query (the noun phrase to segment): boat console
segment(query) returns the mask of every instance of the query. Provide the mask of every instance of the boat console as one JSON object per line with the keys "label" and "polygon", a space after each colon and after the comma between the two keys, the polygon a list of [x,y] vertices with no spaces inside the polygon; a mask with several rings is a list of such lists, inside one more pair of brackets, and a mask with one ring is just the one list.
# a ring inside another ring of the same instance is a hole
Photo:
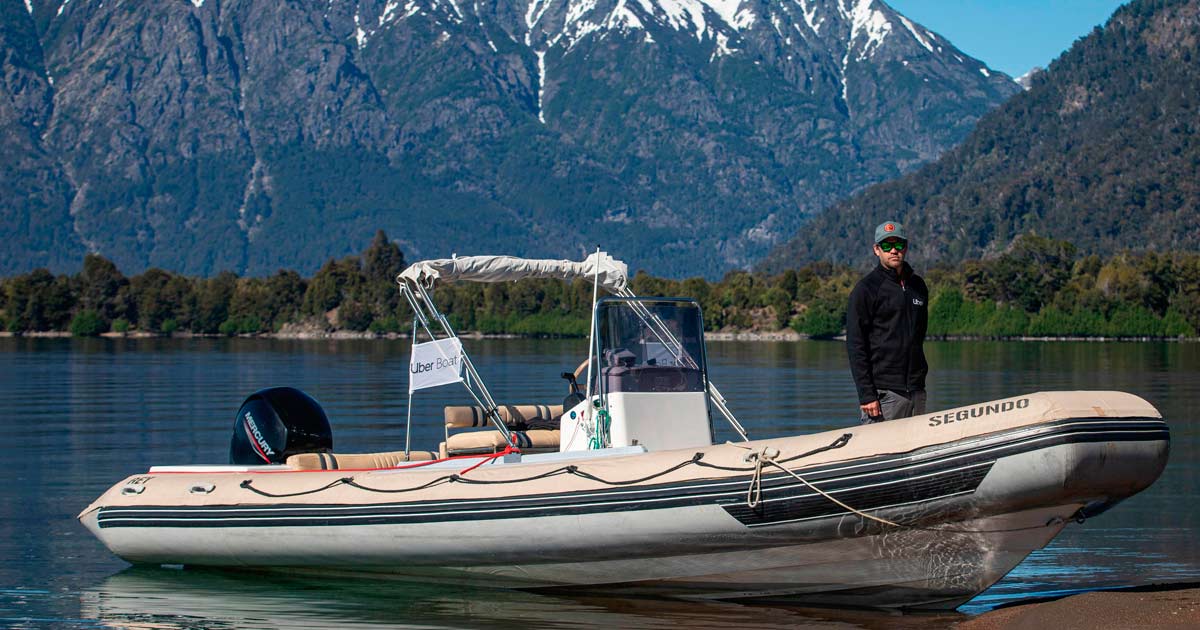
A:
{"label": "boat console", "polygon": [[[643,298],[609,297],[598,301],[595,309],[593,357],[599,357],[598,365],[591,375],[591,399],[580,402],[562,415],[560,449],[565,452],[600,447],[644,446],[649,452],[711,445],[713,432],[709,409],[701,309],[694,300],[682,298]],[[606,436],[588,435],[588,429],[598,425],[592,418],[601,419],[600,431],[607,427]]]}

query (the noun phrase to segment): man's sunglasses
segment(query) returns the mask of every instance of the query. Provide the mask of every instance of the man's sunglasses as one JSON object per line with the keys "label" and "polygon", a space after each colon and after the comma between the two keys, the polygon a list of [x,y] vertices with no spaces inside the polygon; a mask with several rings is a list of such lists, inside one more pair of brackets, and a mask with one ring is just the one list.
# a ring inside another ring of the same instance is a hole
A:
{"label": "man's sunglasses", "polygon": [[885,241],[877,244],[883,252],[889,252],[894,249],[898,252],[902,252],[906,250],[907,246],[907,241],[897,241],[895,242]]}

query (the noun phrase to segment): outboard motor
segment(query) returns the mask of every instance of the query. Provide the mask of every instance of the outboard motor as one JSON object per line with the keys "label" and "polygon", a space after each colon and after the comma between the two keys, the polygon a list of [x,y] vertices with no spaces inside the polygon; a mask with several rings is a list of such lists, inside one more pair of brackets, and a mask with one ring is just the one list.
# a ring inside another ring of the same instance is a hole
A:
{"label": "outboard motor", "polygon": [[300,453],[332,451],[332,434],[328,418],[318,402],[300,390],[288,387],[274,387],[260,390],[249,396],[239,409],[233,430],[230,452],[230,463],[234,465],[264,465],[284,463],[289,456]]}

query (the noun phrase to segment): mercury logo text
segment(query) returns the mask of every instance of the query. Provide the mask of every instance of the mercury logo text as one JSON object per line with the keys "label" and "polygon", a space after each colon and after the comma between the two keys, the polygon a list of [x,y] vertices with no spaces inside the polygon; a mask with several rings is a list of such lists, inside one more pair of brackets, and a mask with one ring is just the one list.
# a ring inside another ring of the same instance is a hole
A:
{"label": "mercury logo text", "polygon": [[254,419],[249,411],[246,411],[245,416],[246,424],[251,433],[253,438],[263,452],[267,455],[275,455],[274,451],[270,448],[269,444],[257,426]]}

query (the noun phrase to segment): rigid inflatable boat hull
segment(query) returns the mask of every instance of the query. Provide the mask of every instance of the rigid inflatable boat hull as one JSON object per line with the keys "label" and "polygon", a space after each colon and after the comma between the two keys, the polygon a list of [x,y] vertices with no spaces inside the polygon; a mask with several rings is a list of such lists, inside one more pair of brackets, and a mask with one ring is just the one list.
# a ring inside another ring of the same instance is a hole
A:
{"label": "rigid inflatable boat hull", "polygon": [[[146,474],[117,485],[81,514],[81,520],[116,554],[133,563],[394,574],[420,580],[516,588],[574,587],[637,594],[909,608],[953,608],[997,581],[1032,551],[1046,545],[1083,507],[1113,504],[1153,483],[1166,463],[1167,429],[1153,408],[1137,397],[1110,392],[1031,394],[995,413],[948,412],[954,423],[935,422],[937,414],[850,429],[844,445],[789,462],[785,466],[852,507],[907,526],[897,529],[846,511],[791,476],[767,465],[761,476],[761,497],[753,507],[746,499],[754,477],[744,449],[779,448],[781,460],[838,442],[839,432],[678,451],[591,459],[574,463],[591,478],[565,473],[529,480],[564,468],[559,461],[488,465],[461,476],[489,483],[444,482],[421,490],[407,490],[462,470],[433,467],[403,471],[354,471]],[[596,482],[635,479],[681,466],[645,483],[614,485]],[[261,495],[305,493],[273,500]],[[131,484],[143,489],[126,495]]]}

